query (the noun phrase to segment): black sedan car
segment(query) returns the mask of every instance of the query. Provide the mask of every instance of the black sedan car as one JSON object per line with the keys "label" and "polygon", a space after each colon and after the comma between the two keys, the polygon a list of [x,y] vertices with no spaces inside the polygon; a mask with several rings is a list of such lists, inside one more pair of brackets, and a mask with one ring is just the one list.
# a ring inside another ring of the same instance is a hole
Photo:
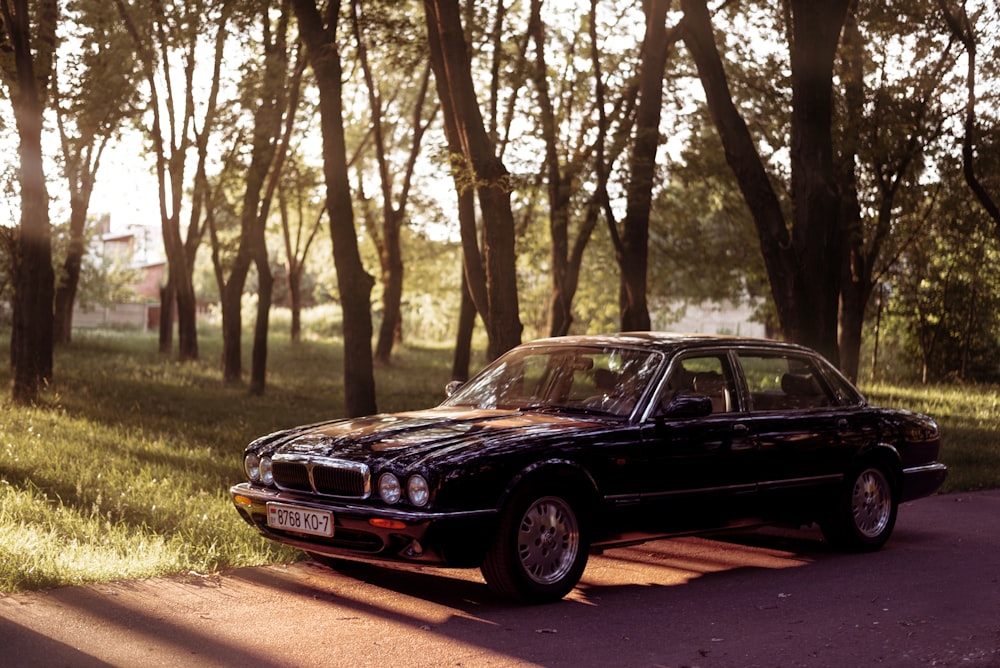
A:
{"label": "black sedan car", "polygon": [[590,552],[662,537],[716,531],[762,523],[819,524],[827,540],[848,551],[878,550],[890,537],[900,503],[934,493],[946,477],[946,467],[937,461],[940,432],[931,417],[873,406],[829,363],[810,349],[779,342],[719,336],[629,333],[539,340],[513,349],[452,393],[442,405],[426,410],[333,421],[281,431],[253,441],[243,453],[247,481],[230,489],[238,513],[265,536],[296,547],[331,565],[346,559],[480,568],[489,586],[500,595],[529,602],[555,601],[570,592],[583,573]]}

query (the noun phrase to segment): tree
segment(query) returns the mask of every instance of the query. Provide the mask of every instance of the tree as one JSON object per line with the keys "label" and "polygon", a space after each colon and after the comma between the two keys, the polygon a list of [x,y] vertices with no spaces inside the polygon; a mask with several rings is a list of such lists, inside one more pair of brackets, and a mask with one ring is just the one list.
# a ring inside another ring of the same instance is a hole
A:
{"label": "tree", "polygon": [[[376,82],[373,75],[367,33],[377,25],[392,33],[392,37],[383,36],[381,42],[400,40],[400,35],[414,32],[407,16],[393,16],[389,7],[376,8],[374,16],[368,16],[361,0],[351,0],[352,25],[371,110],[372,142],[376,160],[381,194],[382,224],[368,226],[379,254],[382,279],[382,318],[374,358],[375,363],[388,364],[394,344],[402,340],[402,303],[404,268],[400,236],[413,181],[414,170],[421,152],[422,140],[437,111],[436,107],[428,112],[425,107],[430,78],[430,66],[421,50],[419,54],[411,55],[396,42],[395,54],[386,58],[385,68],[402,74],[402,81],[390,80],[397,88],[386,98],[382,80]],[[390,160],[390,149],[396,147],[403,151],[402,179],[397,192],[394,186],[399,174]],[[416,82],[415,90],[408,90],[410,81]],[[392,106],[399,107],[394,115],[389,115]],[[409,137],[408,152],[402,143]],[[403,119],[408,115],[411,121],[404,124]]]}
{"label": "tree", "polygon": [[727,76],[715,40],[711,17],[705,0],[681,0],[684,13],[684,40],[697,66],[712,117],[726,151],[727,161],[737,178],[756,225],[781,326],[786,337],[814,348],[836,363],[838,356],[837,332],[844,237],[839,216],[838,186],[833,169],[833,66],[842,27],[847,16],[848,0],[788,0],[786,16],[790,66],[791,108],[789,143],[792,214],[789,224],[743,116],[733,102]]}
{"label": "tree", "polygon": [[[880,6],[868,6],[864,12],[854,4],[845,23],[840,54],[839,77],[843,85],[839,96],[836,171],[841,197],[840,213],[845,234],[845,248],[842,278],[839,351],[841,371],[854,380],[858,377],[864,320],[873,291],[900,252],[899,241],[908,237],[900,220],[913,217],[907,205],[920,204],[918,199],[905,196],[907,190],[920,192],[926,149],[940,138],[949,112],[941,102],[953,57],[952,42],[940,43],[933,19],[916,6],[901,30],[897,9],[885,13]],[[885,56],[885,45],[901,39],[907,44],[906,66]]]}
{"label": "tree", "polygon": [[40,384],[51,378],[53,371],[53,319],[54,273],[52,265],[51,230],[41,142],[44,109],[54,61],[58,7],[56,1],[0,0],[0,74],[9,93],[19,138],[21,213],[14,262],[14,305],[11,357],[13,376],[12,398],[16,403],[31,404],[37,402]]}
{"label": "tree", "polygon": [[[300,157],[293,152],[289,156],[289,165],[282,171],[277,191],[285,260],[285,274],[291,313],[290,337],[293,342],[301,340],[301,312],[303,305],[302,282],[308,256],[320,228],[326,208],[325,201],[317,213],[312,209],[311,196],[318,183],[319,179],[308,166],[302,164]],[[295,110],[297,106],[299,84],[294,82],[289,92],[289,111],[286,117],[286,141],[295,122]],[[305,58],[301,56],[292,80],[299,82],[302,72],[299,68],[305,64]]]}
{"label": "tree", "polygon": [[[973,194],[993,222],[1000,238],[1000,202],[977,171],[976,160],[977,148],[981,154],[991,147],[978,147],[977,114],[977,34],[975,29],[977,17],[969,17],[964,0],[956,7],[951,5],[948,0],[937,0],[951,32],[961,43],[967,54],[966,81],[966,89],[967,99],[963,125],[962,153],[964,178]],[[987,4],[981,8],[984,13],[990,11]]]}
{"label": "tree", "polygon": [[693,130],[677,160],[666,165],[669,180],[657,194],[651,214],[650,237],[650,309],[662,321],[664,313],[691,304],[752,301],[758,305],[757,317],[768,327],[775,324],[767,321],[769,285],[753,222],[709,120],[702,118],[705,113],[703,109],[688,117],[693,121]]}
{"label": "tree", "polygon": [[[550,336],[567,335],[573,322],[573,302],[577,291],[585,251],[599,220],[600,205],[592,185],[584,177],[587,170],[594,169],[598,154],[602,156],[605,138],[614,120],[605,113],[596,24],[596,0],[591,2],[591,10],[587,17],[588,31],[573,30],[568,44],[561,43],[558,37],[551,37],[542,15],[542,0],[531,0],[528,32],[534,46],[534,65],[532,71],[538,102],[538,128],[545,148],[543,163],[538,171],[540,180],[544,179],[548,197],[549,218],[551,291],[547,328]],[[591,37],[592,72],[576,67],[578,49],[582,50],[581,35]],[[547,53],[550,48],[556,53],[565,53],[565,64],[549,66]],[[591,92],[587,80],[590,76],[601,93],[590,100]],[[581,118],[570,117],[576,109]]]}
{"label": "tree", "polygon": [[342,70],[337,31],[341,1],[333,0],[327,3],[322,13],[314,0],[294,0],[294,6],[307,56],[319,89],[324,171],[333,252],[344,319],[344,358],[345,400],[348,416],[359,416],[376,412],[375,387],[371,341],[373,330],[370,307],[370,296],[374,281],[364,268],[358,248],[348,171],[343,121]]}
{"label": "tree", "polygon": [[461,217],[465,268],[470,293],[485,324],[489,340],[487,355],[491,360],[519,344],[522,328],[519,315],[515,265],[514,224],[510,198],[511,185],[509,175],[485,129],[471,74],[471,62],[457,0],[424,0],[432,65],[445,120],[446,133],[454,164],[456,187],[460,190],[472,188],[478,199],[483,228],[483,248],[480,254],[478,235],[465,217]]}
{"label": "tree", "polygon": [[611,229],[621,273],[620,299],[621,309],[621,326],[623,331],[646,330],[651,327],[647,299],[647,264],[650,212],[656,168],[656,157],[660,142],[660,124],[664,73],[669,51],[676,38],[667,36],[665,25],[669,0],[647,0],[643,5],[646,17],[646,30],[642,45],[639,73],[639,100],[627,188],[626,214],[620,231],[612,224]]}
{"label": "tree", "polygon": [[[194,74],[198,60],[198,47],[207,21],[222,33],[229,15],[227,2],[216,4],[209,0],[189,0],[171,5],[168,13],[163,3],[138,0],[130,7],[122,0],[114,1],[133,41],[148,91],[148,111],[152,118],[149,134],[153,147],[159,188],[159,203],[164,245],[168,263],[167,285],[161,288],[160,351],[168,354],[172,348],[174,306],[176,305],[178,328],[178,355],[181,360],[198,359],[198,345],[196,320],[197,306],[193,283],[194,256],[205,228],[200,223],[200,208],[195,206],[184,237],[180,227],[186,183],[185,170],[196,118]],[[178,86],[175,58],[181,58],[181,80]],[[212,119],[204,118],[202,130],[206,132]],[[161,100],[161,88],[165,95]]]}
{"label": "tree", "polygon": [[[991,231],[990,220],[976,200],[969,197],[961,165],[955,164],[953,169],[942,171],[940,184],[925,196],[926,207],[920,231],[902,250],[888,275],[890,322],[909,337],[903,340],[914,353],[916,374],[924,383],[952,379],[975,381],[995,381],[997,376],[996,360],[1000,350],[1000,274],[997,270],[998,243]],[[901,365],[896,350],[892,372]]]}
{"label": "tree", "polygon": [[54,343],[67,343],[71,340],[73,311],[80,282],[82,262],[86,247],[85,230],[91,198],[103,153],[109,141],[116,136],[121,125],[133,110],[132,105],[136,90],[134,56],[130,39],[118,21],[115,7],[99,2],[76,2],[71,6],[75,11],[76,38],[88,46],[83,49],[64,49],[67,55],[53,84],[53,93],[63,164],[70,202],[68,245],[55,293]]}
{"label": "tree", "polygon": [[259,82],[248,87],[249,100],[254,109],[249,165],[244,175],[244,186],[240,212],[240,239],[228,280],[220,284],[223,315],[223,378],[227,384],[241,381],[242,298],[251,264],[256,268],[258,280],[258,306],[255,327],[250,392],[259,395],[265,390],[267,338],[273,282],[265,233],[273,194],[277,186],[288,145],[290,126],[279,146],[279,139],[282,135],[282,120],[286,107],[286,88],[289,80],[288,25],[290,18],[290,0],[282,0],[276,24],[272,26],[270,1],[260,5],[261,39],[264,55]]}

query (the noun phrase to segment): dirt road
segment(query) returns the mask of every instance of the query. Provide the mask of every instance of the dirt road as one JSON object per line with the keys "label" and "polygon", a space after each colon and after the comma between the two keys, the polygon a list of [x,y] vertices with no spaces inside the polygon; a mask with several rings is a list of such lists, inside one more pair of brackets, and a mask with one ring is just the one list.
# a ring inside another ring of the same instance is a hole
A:
{"label": "dirt road", "polygon": [[562,603],[526,608],[498,600],[489,593],[476,571],[412,571],[367,567],[342,575],[307,561],[293,566],[246,569],[215,575],[130,581],[0,597],[0,666],[530,666],[1000,666],[1000,491],[931,497],[901,507],[895,536],[880,553],[849,556],[828,550],[815,532],[764,531],[718,540],[691,538],[661,541],[593,557],[579,587]]}

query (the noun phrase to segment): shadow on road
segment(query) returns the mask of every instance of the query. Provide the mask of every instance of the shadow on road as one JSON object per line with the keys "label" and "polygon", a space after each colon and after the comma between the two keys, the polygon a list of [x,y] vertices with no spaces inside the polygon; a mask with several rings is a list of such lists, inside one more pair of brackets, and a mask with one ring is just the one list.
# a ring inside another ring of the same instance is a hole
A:
{"label": "shadow on road", "polygon": [[4,639],[3,665],[143,666],[353,666],[528,665],[559,666],[623,665],[650,666],[930,665],[994,666],[1000,664],[1000,574],[995,557],[1000,547],[1000,492],[925,500],[903,509],[894,538],[878,553],[855,555],[830,551],[816,530],[769,529],[707,538],[681,538],[608,551],[592,557],[580,585],[562,602],[524,607],[494,597],[476,571],[358,565],[338,572],[313,562],[237,570],[226,574],[112,583],[0,598],[0,633]]}

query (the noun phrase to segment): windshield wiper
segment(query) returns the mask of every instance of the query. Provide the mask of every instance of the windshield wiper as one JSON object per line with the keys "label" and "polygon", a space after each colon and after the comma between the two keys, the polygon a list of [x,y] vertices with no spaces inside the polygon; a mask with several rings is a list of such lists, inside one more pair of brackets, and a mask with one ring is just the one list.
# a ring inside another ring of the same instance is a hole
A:
{"label": "windshield wiper", "polygon": [[543,403],[538,403],[521,407],[517,410],[524,412],[532,412],[562,414],[580,414],[600,416],[611,416],[616,414],[611,412],[599,409],[576,405],[572,406]]}

